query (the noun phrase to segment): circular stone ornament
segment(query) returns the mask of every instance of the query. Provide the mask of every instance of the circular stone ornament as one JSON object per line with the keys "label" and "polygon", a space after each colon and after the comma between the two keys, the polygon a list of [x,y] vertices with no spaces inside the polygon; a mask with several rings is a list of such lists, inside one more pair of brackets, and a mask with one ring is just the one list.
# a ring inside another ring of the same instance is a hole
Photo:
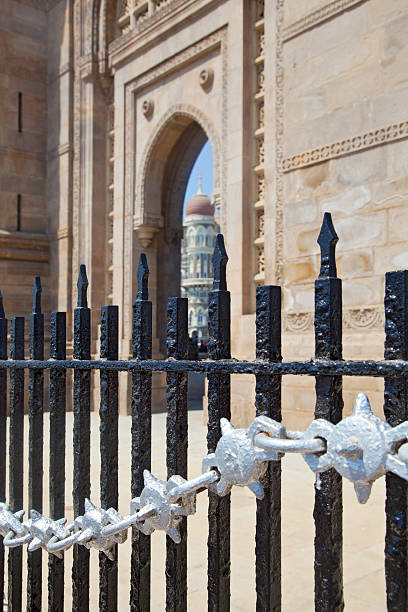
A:
{"label": "circular stone ornament", "polygon": [[205,68],[200,71],[199,76],[199,82],[201,86],[204,90],[210,88],[213,82],[214,78],[214,72],[212,68]]}
{"label": "circular stone ornament", "polygon": [[152,117],[154,110],[154,103],[152,99],[145,99],[142,103],[142,112],[144,116],[146,119],[150,119]]}

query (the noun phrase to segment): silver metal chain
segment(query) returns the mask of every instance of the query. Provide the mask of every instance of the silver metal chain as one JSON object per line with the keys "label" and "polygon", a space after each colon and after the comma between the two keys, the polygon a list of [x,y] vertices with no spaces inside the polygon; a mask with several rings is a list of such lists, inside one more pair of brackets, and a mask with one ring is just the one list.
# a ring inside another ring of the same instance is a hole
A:
{"label": "silver metal chain", "polygon": [[221,419],[221,435],[214,453],[209,454],[203,459],[201,476],[188,480],[176,475],[165,481],[159,480],[147,470],[144,471],[144,487],[140,496],[131,500],[129,514],[123,517],[113,507],[107,510],[94,506],[90,500],[85,499],[85,513],[66,526],[66,518],[53,520],[32,509],[28,521],[23,521],[24,510],[12,512],[6,503],[0,503],[0,532],[7,548],[27,544],[29,552],[41,548],[59,557],[74,544],[96,549],[105,553],[110,559],[114,558],[115,546],[127,540],[127,529],[133,526],[148,536],[156,530],[163,531],[176,543],[180,542],[179,526],[182,518],[196,513],[196,494],[207,489],[220,496],[228,494],[233,486],[247,486],[259,500],[263,498],[262,478],[270,461],[278,461],[287,453],[300,453],[317,477],[315,486],[319,487],[319,474],[332,468],[353,483],[358,501],[363,504],[368,500],[373,482],[389,471],[408,481],[408,420],[394,428],[373,414],[367,397],[361,393],[357,397],[353,414],[335,425],[323,419],[315,419],[305,432],[289,431],[281,424],[265,416],[256,417],[248,429],[235,429],[227,419]]}

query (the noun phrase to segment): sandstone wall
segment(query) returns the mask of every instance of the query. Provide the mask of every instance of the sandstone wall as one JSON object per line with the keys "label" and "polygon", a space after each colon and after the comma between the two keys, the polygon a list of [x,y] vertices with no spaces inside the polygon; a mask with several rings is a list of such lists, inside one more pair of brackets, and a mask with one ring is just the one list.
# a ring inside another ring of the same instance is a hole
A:
{"label": "sandstone wall", "polygon": [[[45,8],[38,3],[2,0],[0,12],[0,210],[0,277],[6,311],[10,314],[21,315],[30,313],[32,303],[31,292],[34,275],[48,276],[48,254],[46,200],[46,132],[47,110],[46,88],[47,38],[47,20]],[[20,213],[17,204],[20,199]]]}

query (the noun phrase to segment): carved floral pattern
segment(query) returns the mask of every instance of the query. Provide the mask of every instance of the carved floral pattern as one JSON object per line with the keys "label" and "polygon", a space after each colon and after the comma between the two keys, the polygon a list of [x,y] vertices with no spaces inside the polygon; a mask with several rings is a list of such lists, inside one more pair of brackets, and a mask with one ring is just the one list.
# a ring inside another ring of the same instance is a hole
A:
{"label": "carved floral pattern", "polygon": [[263,138],[262,138],[258,140],[258,163],[259,165],[263,165],[265,160],[264,149],[264,142]]}
{"label": "carved floral pattern", "polygon": [[286,313],[284,320],[285,320],[285,329],[289,331],[300,332],[307,331],[313,327],[313,317],[312,313],[306,312],[296,312],[292,313]]}
{"label": "carved floral pattern", "polygon": [[258,252],[257,256],[258,264],[258,274],[263,275],[265,272],[265,255],[264,248],[262,247],[258,247]]}
{"label": "carved floral pattern", "polygon": [[257,187],[257,197],[258,201],[260,201],[264,200],[265,192],[265,181],[264,176],[258,176],[257,179],[258,182]]}
{"label": "carved floral pattern", "polygon": [[264,126],[264,104],[263,102],[258,105],[258,121],[257,128],[263,128]]}
{"label": "carved floral pattern", "polygon": [[256,20],[260,20],[264,18],[264,4],[265,4],[264,0],[256,0]]}
{"label": "carved floral pattern", "polygon": [[264,213],[263,211],[258,214],[257,221],[258,222],[257,233],[259,238],[264,236]]}
{"label": "carved floral pattern", "polygon": [[265,44],[265,34],[263,30],[257,32],[257,56],[261,58],[264,54]]}
{"label": "carved floral pattern", "polygon": [[[384,330],[384,315],[383,308],[379,306],[377,307],[367,307],[348,309],[343,310],[343,328],[350,330],[362,330],[373,329]],[[313,312],[290,312],[285,314],[284,320],[285,324],[284,326],[287,331],[299,333],[300,332],[309,332],[313,330],[314,320]]]}
{"label": "carved floral pattern", "polygon": [[257,67],[257,89],[258,93],[263,93],[264,91],[265,77],[264,67],[265,66],[261,65]]}
{"label": "carved floral pattern", "polygon": [[382,128],[326,145],[284,159],[282,163],[283,172],[289,172],[296,169],[316,164],[331,159],[341,157],[350,153],[371,148],[383,144],[403,139],[408,137],[408,121],[404,121],[397,124],[393,124]]}

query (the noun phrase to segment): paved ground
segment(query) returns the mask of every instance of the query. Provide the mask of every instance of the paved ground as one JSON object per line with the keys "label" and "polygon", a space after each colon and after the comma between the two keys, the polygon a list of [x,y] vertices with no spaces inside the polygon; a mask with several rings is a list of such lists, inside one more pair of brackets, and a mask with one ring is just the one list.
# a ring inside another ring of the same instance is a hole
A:
{"label": "paved ground", "polygon": [[[346,610],[378,612],[385,610],[385,591],[383,573],[384,509],[384,487],[382,480],[374,485],[371,498],[365,506],[357,504],[351,484],[344,484],[345,513],[344,565]],[[283,609],[292,612],[313,610],[313,476],[300,456],[288,456],[283,459],[283,509],[282,513],[283,533],[282,537],[283,567]],[[232,497],[232,555],[231,572],[232,610],[237,612],[255,610],[254,575],[254,533],[255,499],[248,489],[235,488]],[[206,494],[201,494],[198,499],[196,515],[189,518],[189,565],[188,592],[189,609],[199,612],[206,610],[206,567],[207,511]],[[165,538],[160,532],[152,535],[152,611],[164,611],[165,585],[164,570]],[[205,452],[206,433],[201,410],[189,411],[189,473],[191,477],[200,473],[201,459]],[[130,417],[120,417],[120,511],[128,513],[129,501]],[[154,414],[153,419],[153,446],[152,471],[157,477],[165,478],[165,414]],[[120,547],[120,587],[119,610],[128,610],[129,558],[129,541]],[[92,498],[96,503],[99,495],[98,416],[92,413]],[[92,550],[92,574],[91,611],[98,610],[97,587],[97,552]],[[67,456],[67,502],[69,515],[72,485],[72,455]],[[66,585],[70,585],[71,555],[70,551],[66,555]],[[71,610],[70,592],[68,587],[65,610]],[[67,431],[72,432],[72,415],[68,414]],[[68,434],[68,449],[72,448],[71,438]],[[47,577],[44,570],[44,586]],[[45,475],[49,471],[46,464]]]}

